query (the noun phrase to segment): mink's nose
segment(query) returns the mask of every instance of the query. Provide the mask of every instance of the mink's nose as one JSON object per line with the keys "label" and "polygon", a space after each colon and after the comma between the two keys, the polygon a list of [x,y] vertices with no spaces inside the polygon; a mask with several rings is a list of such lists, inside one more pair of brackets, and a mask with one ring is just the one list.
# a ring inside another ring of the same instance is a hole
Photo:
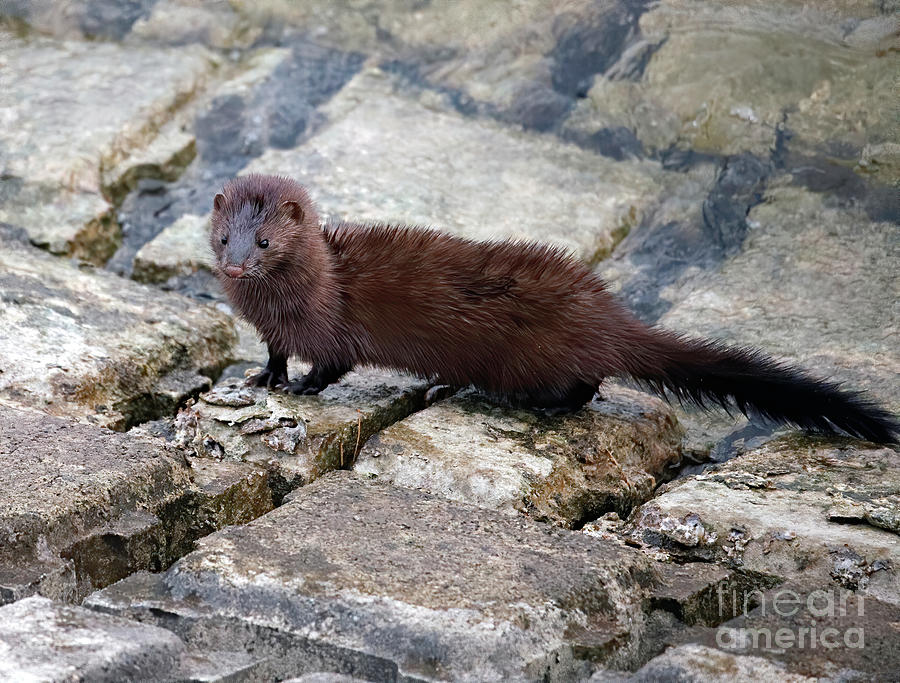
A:
{"label": "mink's nose", "polygon": [[234,265],[230,264],[223,267],[223,271],[230,277],[235,278],[240,277],[244,272],[244,267],[240,265]]}

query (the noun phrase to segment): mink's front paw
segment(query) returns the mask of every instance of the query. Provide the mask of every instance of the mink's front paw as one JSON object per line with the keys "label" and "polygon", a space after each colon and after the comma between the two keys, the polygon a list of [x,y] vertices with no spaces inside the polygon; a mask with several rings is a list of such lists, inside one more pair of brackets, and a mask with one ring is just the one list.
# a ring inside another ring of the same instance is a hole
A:
{"label": "mink's front paw", "polygon": [[315,395],[321,392],[328,384],[323,385],[318,381],[319,377],[313,376],[312,372],[300,378],[279,383],[278,388],[283,391],[297,395]]}
{"label": "mink's front paw", "polygon": [[288,378],[286,373],[273,372],[268,367],[259,373],[252,375],[245,380],[245,385],[249,386],[262,387],[273,389],[283,384],[288,383]]}

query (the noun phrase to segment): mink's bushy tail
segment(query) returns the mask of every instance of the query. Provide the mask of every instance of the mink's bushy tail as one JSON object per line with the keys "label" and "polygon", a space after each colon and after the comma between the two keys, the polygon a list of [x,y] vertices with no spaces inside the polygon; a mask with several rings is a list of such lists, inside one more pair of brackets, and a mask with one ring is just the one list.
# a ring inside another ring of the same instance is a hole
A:
{"label": "mink's bushy tail", "polygon": [[734,406],[744,414],[754,413],[773,422],[791,424],[812,432],[847,435],[879,443],[897,444],[900,437],[900,423],[894,415],[867,399],[859,392],[844,390],[837,383],[814,378],[797,368],[770,358],[755,350],[728,346],[717,342],[687,339],[666,331],[651,330],[649,343],[630,354],[626,362],[630,374],[641,383],[664,396],[667,391],[680,400],[706,408],[714,403],[728,410]]}

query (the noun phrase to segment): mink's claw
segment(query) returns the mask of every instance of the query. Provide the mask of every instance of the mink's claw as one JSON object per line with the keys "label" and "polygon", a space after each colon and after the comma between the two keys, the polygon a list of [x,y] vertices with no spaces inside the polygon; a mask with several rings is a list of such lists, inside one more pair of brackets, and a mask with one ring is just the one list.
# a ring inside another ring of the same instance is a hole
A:
{"label": "mink's claw", "polygon": [[318,386],[314,383],[315,379],[307,375],[299,379],[289,381],[285,381],[278,384],[277,388],[287,393],[291,393],[297,395],[315,395],[322,391],[324,387]]}
{"label": "mink's claw", "polygon": [[287,375],[279,375],[267,369],[264,370],[256,374],[249,376],[245,381],[245,386],[265,387],[270,389],[278,387],[279,385],[288,381]]}

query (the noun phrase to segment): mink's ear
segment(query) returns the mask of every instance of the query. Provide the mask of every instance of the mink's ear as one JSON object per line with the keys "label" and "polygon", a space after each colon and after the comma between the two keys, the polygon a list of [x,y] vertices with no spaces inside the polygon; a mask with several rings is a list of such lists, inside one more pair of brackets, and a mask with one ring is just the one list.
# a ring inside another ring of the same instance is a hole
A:
{"label": "mink's ear", "polygon": [[224,211],[226,199],[222,193],[217,193],[214,198],[214,209],[219,212],[223,212]]}
{"label": "mink's ear", "polygon": [[296,201],[290,200],[288,201],[284,201],[281,205],[281,209],[288,218],[298,223],[302,222],[304,218],[304,212],[302,206]]}

